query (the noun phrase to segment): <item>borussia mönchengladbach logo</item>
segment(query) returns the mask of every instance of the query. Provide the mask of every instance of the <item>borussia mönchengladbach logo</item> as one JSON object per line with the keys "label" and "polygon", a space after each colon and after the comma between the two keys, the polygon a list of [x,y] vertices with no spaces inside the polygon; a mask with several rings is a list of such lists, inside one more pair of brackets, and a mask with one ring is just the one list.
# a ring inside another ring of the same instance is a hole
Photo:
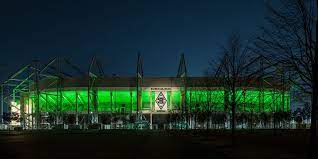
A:
{"label": "borussia m\u00f6nchengladbach logo", "polygon": [[162,92],[160,92],[156,99],[156,102],[159,108],[162,109],[163,109],[163,108],[167,102],[167,99],[165,97]]}

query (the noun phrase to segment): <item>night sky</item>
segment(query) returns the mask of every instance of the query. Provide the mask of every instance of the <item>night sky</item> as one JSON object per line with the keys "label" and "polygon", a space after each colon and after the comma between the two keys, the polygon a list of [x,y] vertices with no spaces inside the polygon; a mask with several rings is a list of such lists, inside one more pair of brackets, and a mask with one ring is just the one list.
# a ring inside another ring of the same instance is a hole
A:
{"label": "night sky", "polygon": [[120,76],[130,76],[135,74],[137,51],[141,52],[144,59],[144,70],[145,76],[175,76],[181,52],[185,53],[189,76],[201,76],[208,65],[209,58],[216,58],[219,54],[220,45],[224,42],[227,36],[233,32],[239,32],[245,40],[259,33],[259,27],[264,23],[265,9],[264,0],[209,0],[205,1],[169,0],[129,0],[125,1],[117,0],[111,1],[103,0],[99,1],[89,0],[85,1],[73,0],[67,0],[63,1],[53,0],[49,2],[45,0],[35,1],[8,0],[0,2],[0,44],[1,64],[5,65],[0,69],[2,78],[13,71],[31,62],[32,59],[37,58],[45,62],[59,55],[70,58],[85,71],[92,56],[96,53],[103,64],[105,73],[109,75],[116,73]]}

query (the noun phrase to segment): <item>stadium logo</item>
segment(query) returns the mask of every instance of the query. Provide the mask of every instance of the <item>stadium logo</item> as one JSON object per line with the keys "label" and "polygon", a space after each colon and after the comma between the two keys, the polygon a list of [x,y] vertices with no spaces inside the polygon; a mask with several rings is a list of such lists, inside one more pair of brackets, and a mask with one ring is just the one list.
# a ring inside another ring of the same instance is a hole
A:
{"label": "stadium logo", "polygon": [[162,109],[163,109],[167,102],[167,100],[163,94],[164,93],[160,92],[157,97],[156,100],[156,102],[159,108]]}

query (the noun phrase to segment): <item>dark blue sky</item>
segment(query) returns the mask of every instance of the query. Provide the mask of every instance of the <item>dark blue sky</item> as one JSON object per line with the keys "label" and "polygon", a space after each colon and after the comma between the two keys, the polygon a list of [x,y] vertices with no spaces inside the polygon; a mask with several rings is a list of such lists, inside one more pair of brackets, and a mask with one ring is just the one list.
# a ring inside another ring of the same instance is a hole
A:
{"label": "dark blue sky", "polygon": [[71,57],[73,62],[79,65],[83,70],[87,70],[88,63],[92,55],[97,53],[103,63],[105,72],[109,74],[115,73],[122,76],[133,75],[135,71],[136,55],[139,50],[144,58],[144,71],[146,76],[175,76],[181,51],[185,53],[189,74],[193,76],[203,75],[203,71],[208,65],[209,59],[217,57],[219,46],[223,43],[227,36],[233,32],[239,32],[245,40],[258,33],[258,27],[264,22],[265,10],[264,0],[209,0],[205,1],[169,0],[132,0],[124,1],[118,0],[110,1],[104,0],[98,1],[90,0],[84,1],[74,0],[56,1],[24,1],[12,0],[0,2],[0,45],[1,63],[9,65],[0,70],[3,76],[8,72],[15,70],[28,63],[35,58],[45,61],[59,55]]}

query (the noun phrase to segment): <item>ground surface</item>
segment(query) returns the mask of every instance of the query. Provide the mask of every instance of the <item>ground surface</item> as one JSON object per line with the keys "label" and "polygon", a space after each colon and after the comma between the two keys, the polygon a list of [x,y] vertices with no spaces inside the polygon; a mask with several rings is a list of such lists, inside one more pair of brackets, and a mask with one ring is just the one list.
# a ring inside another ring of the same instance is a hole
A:
{"label": "ground surface", "polygon": [[162,159],[171,158],[192,158],[196,159],[207,158],[219,159],[230,158],[242,158],[273,159],[277,158],[300,159],[306,157],[307,139],[306,133],[285,132],[281,132],[277,134],[251,132],[241,133],[237,136],[236,145],[233,147],[231,143],[231,139],[228,132],[212,132],[208,133],[202,132],[169,132],[147,131],[90,131],[56,132],[48,131],[16,133],[18,132],[0,133],[0,150],[1,154],[0,158],[23,158],[25,159],[30,158],[34,159],[39,158],[52,158],[56,159],[63,158],[83,158],[87,159],[96,158],[158,158]]}
{"label": "ground surface", "polygon": [[187,158],[189,157],[194,158],[198,157],[203,158],[209,158],[222,159],[224,158],[222,154],[209,149],[208,145],[197,143],[193,143],[186,139],[175,136],[159,135],[146,133],[144,134],[127,134],[114,132],[110,133],[105,132],[101,133],[96,132],[84,133],[52,133],[49,132],[45,133],[41,133],[13,135],[4,135],[0,137],[1,148],[2,150],[1,157],[8,158],[40,158],[44,159],[49,158],[55,159],[64,158],[84,158],[88,159],[95,158],[156,158],[164,159],[169,158]]}

